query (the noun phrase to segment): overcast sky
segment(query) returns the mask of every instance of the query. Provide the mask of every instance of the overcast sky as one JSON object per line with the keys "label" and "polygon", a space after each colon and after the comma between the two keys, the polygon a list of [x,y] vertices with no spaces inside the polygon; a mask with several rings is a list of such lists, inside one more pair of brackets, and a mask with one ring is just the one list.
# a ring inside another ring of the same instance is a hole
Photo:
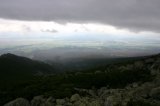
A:
{"label": "overcast sky", "polygon": [[[117,50],[122,50],[122,54],[125,54],[128,49],[132,49],[134,51],[146,53],[146,49],[152,52],[159,52],[160,44],[160,0],[0,0],[0,53],[2,53],[1,49],[2,50],[8,48],[14,48],[18,46],[22,47],[22,45],[37,45],[35,48],[38,46],[41,48],[43,43],[47,43],[44,48],[51,46],[58,47],[57,45],[65,46],[73,43],[74,46],[78,45],[83,46],[86,44],[91,45],[97,47],[97,43],[100,46],[113,47],[110,45],[114,45],[120,49]],[[23,49],[26,51],[31,51],[27,49]],[[53,42],[50,44],[46,42]]]}
{"label": "overcast sky", "polygon": [[[123,29],[127,29],[131,31],[145,31],[160,32],[160,0],[0,0],[0,18],[3,19],[15,20],[32,21],[47,21],[51,22],[52,21],[57,22],[62,24],[69,23],[84,23],[82,24],[89,23],[96,23],[108,25],[113,26],[117,28]],[[51,30],[55,33],[57,31]]]}

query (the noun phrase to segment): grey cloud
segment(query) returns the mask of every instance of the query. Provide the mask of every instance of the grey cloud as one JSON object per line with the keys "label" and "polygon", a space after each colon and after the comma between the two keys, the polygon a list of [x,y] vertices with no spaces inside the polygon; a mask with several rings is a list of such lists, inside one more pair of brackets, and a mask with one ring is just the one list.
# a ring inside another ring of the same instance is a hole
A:
{"label": "grey cloud", "polygon": [[47,21],[68,22],[72,22],[87,23],[91,22],[107,24],[115,26],[118,28],[125,28],[129,29],[133,31],[151,31],[160,32],[160,0],[0,0],[0,17],[3,18],[13,19],[24,20],[42,20]]}
{"label": "grey cloud", "polygon": [[28,26],[24,25],[23,25],[22,26],[23,30],[29,32],[33,30]]}
{"label": "grey cloud", "polygon": [[41,32],[46,32],[53,33],[57,33],[58,31],[54,29],[48,29],[44,30],[41,30]]}

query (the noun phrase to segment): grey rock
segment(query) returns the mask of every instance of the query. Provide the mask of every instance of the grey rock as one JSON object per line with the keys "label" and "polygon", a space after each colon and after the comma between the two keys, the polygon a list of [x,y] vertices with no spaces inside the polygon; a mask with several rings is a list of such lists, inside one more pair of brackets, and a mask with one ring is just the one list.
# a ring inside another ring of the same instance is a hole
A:
{"label": "grey rock", "polygon": [[56,99],[56,101],[57,105],[61,105],[65,104],[66,100],[65,102],[65,99]]}
{"label": "grey rock", "polygon": [[53,97],[49,97],[46,101],[46,102],[50,102],[54,103],[55,101],[55,100]]}
{"label": "grey rock", "polygon": [[150,95],[152,98],[160,100],[160,87],[156,87],[158,88],[153,88],[150,93]]}
{"label": "grey rock", "polygon": [[83,101],[77,101],[72,105],[75,106],[87,106],[87,104]]}
{"label": "grey rock", "polygon": [[101,74],[102,72],[98,70],[94,72],[96,73],[94,74]]}
{"label": "grey rock", "polygon": [[144,64],[143,61],[138,61],[134,63],[134,67],[137,68],[143,68]]}
{"label": "grey rock", "polygon": [[46,106],[55,106],[55,102],[54,104],[55,100],[53,97],[50,97],[46,100],[45,105]]}
{"label": "grey rock", "polygon": [[96,95],[96,91],[91,89],[89,91],[88,89],[88,94],[89,94],[93,97],[94,97],[98,96]]}
{"label": "grey rock", "polygon": [[66,106],[73,106],[73,104],[69,102],[68,103],[67,101]]}
{"label": "grey rock", "polygon": [[27,100],[23,98],[18,98],[4,105],[5,106],[31,106],[28,100]]}
{"label": "grey rock", "polygon": [[138,83],[133,83],[132,86],[134,88],[138,87]]}
{"label": "grey rock", "polygon": [[31,106],[45,106],[45,102],[46,100],[42,97],[44,96],[36,96],[36,98],[35,96],[31,102]]}
{"label": "grey rock", "polygon": [[73,102],[78,101],[81,97],[80,98],[79,94],[75,94],[71,96],[70,101]]}
{"label": "grey rock", "polygon": [[94,100],[90,102],[88,106],[103,106],[100,100],[96,99],[98,100]]}
{"label": "grey rock", "polygon": [[152,58],[148,58],[150,59],[146,59],[145,62],[148,63],[153,63],[155,60]]}
{"label": "grey rock", "polygon": [[73,106],[89,106],[91,100],[89,99],[92,99],[88,97],[84,97],[79,100],[75,102],[74,102]]}
{"label": "grey rock", "polygon": [[98,97],[99,96],[100,96],[104,94],[104,93],[107,89],[107,87],[103,87],[97,90]]}

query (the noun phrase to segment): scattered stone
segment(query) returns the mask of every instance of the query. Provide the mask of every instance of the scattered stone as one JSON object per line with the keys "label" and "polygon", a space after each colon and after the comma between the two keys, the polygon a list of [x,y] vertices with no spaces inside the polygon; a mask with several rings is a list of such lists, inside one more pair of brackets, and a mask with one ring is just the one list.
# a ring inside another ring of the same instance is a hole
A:
{"label": "scattered stone", "polygon": [[[125,87],[121,89],[120,88],[114,89],[112,89],[108,87],[103,87],[97,90],[98,89],[88,89],[74,88],[75,91],[79,92],[79,95],[78,93],[73,95],[69,98],[67,97],[63,99],[54,99],[53,97],[45,98],[42,96],[38,96],[34,97],[30,104],[28,100],[22,98],[18,98],[4,105],[5,106],[128,106],[128,103],[132,101],[133,100],[135,100],[135,102],[139,100],[141,102],[154,104],[154,106],[160,106],[160,64],[153,62],[159,60],[160,60],[160,59],[148,59],[142,62],[140,61],[133,64],[129,64],[124,66],[119,66],[121,67],[117,69],[123,70],[133,70],[133,67],[139,68],[144,67],[148,68],[150,71],[152,76],[153,75],[154,75],[154,79],[150,81],[146,82],[135,82],[131,84],[129,84]],[[99,73],[103,74],[103,72],[98,70],[98,71],[95,72],[95,74],[99,74]],[[86,94],[88,95],[86,96],[80,96],[81,93]],[[76,75],[80,74],[82,73],[76,73]],[[147,66],[142,66],[145,64]],[[147,64],[144,63],[146,62]]]}

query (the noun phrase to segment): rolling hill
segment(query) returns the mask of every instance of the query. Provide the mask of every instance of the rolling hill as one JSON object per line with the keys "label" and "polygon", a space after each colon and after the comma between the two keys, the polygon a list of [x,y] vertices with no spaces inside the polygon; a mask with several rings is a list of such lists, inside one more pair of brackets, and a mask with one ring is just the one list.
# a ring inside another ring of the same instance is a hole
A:
{"label": "rolling hill", "polygon": [[4,54],[0,56],[0,77],[1,81],[4,80],[10,80],[12,79],[17,80],[21,79],[20,80],[28,78],[34,76],[39,75],[43,75],[55,73],[55,71],[53,67],[45,63],[39,61],[31,60],[31,59],[19,56],[17,56],[13,54],[7,53],[9,54]]}

